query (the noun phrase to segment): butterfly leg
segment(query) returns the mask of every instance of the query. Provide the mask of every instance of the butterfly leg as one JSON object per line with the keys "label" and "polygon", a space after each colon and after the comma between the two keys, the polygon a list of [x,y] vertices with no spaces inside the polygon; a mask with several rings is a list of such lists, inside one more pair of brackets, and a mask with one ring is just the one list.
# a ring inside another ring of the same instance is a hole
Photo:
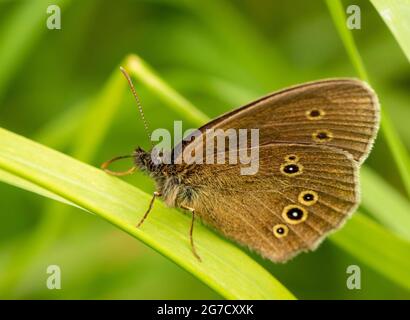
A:
{"label": "butterfly leg", "polygon": [[156,197],[158,197],[162,195],[160,192],[155,191],[153,194],[153,198],[152,198],[148,209],[137,225],[136,227],[139,228],[145,220],[147,217],[153,206],[154,200],[155,202]]}
{"label": "butterfly leg", "polygon": [[191,212],[192,216],[191,224],[190,228],[189,237],[190,237],[191,249],[194,256],[200,261],[201,261],[201,259],[199,255],[197,254],[194,243],[193,238],[193,230],[195,218],[195,209],[186,206],[182,206],[180,207]]}

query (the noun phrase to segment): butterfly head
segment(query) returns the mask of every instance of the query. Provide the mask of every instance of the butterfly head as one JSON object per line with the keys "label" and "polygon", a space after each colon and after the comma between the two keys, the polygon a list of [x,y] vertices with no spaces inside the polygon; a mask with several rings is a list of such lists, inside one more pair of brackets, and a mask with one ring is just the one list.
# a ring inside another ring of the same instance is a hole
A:
{"label": "butterfly head", "polygon": [[153,161],[152,161],[151,157],[151,153],[146,151],[140,147],[139,146],[134,150],[133,154],[133,158],[135,165],[139,170],[144,171],[149,171],[147,172],[153,171],[154,167]]}

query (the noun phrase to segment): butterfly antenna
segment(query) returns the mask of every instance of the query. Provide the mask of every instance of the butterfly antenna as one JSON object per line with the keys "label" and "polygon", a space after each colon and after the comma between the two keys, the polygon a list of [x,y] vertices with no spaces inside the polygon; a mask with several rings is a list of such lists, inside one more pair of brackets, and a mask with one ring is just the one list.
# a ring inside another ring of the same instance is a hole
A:
{"label": "butterfly antenna", "polygon": [[151,144],[151,146],[153,146],[152,144],[151,137],[147,121],[146,120],[139,97],[134,86],[132,81],[131,78],[126,70],[122,67],[120,67],[121,72],[122,72],[127,80],[133,95],[136,101],[142,120],[143,120],[144,128]]}

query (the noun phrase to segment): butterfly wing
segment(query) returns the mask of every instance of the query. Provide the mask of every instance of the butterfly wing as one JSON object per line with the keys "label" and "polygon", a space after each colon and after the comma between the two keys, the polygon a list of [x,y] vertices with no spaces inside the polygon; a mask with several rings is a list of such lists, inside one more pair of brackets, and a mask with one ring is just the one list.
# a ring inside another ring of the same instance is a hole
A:
{"label": "butterfly wing", "polygon": [[[198,130],[204,133],[209,129],[246,129],[259,128],[259,145],[274,143],[301,143],[331,146],[349,152],[357,162],[362,163],[367,156],[374,141],[379,125],[379,104],[376,96],[371,88],[364,82],[354,79],[332,79],[308,83],[282,90],[269,95],[215,119]],[[190,148],[195,149],[203,148],[198,141],[191,143]]]}
{"label": "butterfly wing", "polygon": [[[244,245],[275,262],[284,262],[301,251],[313,250],[330,231],[338,229],[356,207],[359,201],[357,174],[357,165],[350,154],[342,150],[324,146],[289,144],[278,144],[261,146],[259,152],[259,169],[257,175],[240,175],[240,165],[193,165],[183,182],[198,191],[191,204],[204,222],[218,230],[227,237]],[[293,166],[294,169],[289,171],[286,166]]]}
{"label": "butterfly wing", "polygon": [[[359,166],[367,156],[377,133],[379,122],[379,106],[376,96],[368,85],[358,80],[350,79],[335,79],[309,83],[279,91],[219,117],[201,128],[195,139],[182,145],[182,151],[174,159],[183,163],[186,154],[194,154],[194,158],[208,154],[220,154],[221,150],[204,142],[219,136],[216,129],[259,129],[259,169],[255,175],[241,175],[241,164],[192,164],[187,171],[183,183],[193,188],[197,193],[191,205],[205,221],[228,237],[256,251],[273,261],[286,261],[299,252],[314,249],[329,232],[338,229],[359,203],[357,171]],[[227,145],[223,151],[225,160],[228,152],[238,150]],[[248,136],[248,146],[253,144]],[[214,129],[214,133],[208,134],[209,129]]]}

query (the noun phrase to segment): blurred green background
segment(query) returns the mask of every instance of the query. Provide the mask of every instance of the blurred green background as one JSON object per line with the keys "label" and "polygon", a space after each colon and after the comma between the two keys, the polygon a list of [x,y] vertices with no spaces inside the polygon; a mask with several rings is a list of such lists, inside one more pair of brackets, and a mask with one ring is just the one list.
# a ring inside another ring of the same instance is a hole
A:
{"label": "blurred green background", "polygon": [[[69,122],[79,122],[91,98],[98,94],[111,74],[129,53],[136,53],[151,65],[161,77],[209,116],[213,117],[263,95],[285,86],[326,77],[356,76],[324,2],[320,1],[250,1],[207,0],[201,1],[176,0],[116,1],[81,0],[63,1],[24,0],[4,1],[0,2],[0,126],[68,153],[73,150],[56,134]],[[97,217],[7,185],[0,183],[0,289],[0,298],[159,299],[217,299],[222,298],[184,270],[152,250]],[[277,265],[253,256],[299,298],[371,299],[409,299],[410,292],[383,277],[326,240],[316,252],[299,256],[289,263]],[[397,43],[369,1],[354,1],[361,7],[362,29],[353,32],[373,84],[406,146],[410,147],[410,89],[410,73],[409,64]],[[107,135],[91,163],[96,165],[116,155],[129,153],[136,145],[149,146],[131,94],[127,90]],[[135,82],[151,127],[172,128],[173,121],[181,118],[152,93]],[[401,193],[405,194],[399,175],[381,134],[367,163]],[[47,265],[58,264],[62,271],[62,290],[48,290],[45,285]],[[362,290],[346,289],[346,267],[354,263],[362,268]],[[48,4],[59,4],[62,9],[62,30],[46,29],[47,9]],[[152,182],[140,174],[126,179],[150,193],[154,190]],[[49,216],[54,216],[54,225],[47,224]]]}

